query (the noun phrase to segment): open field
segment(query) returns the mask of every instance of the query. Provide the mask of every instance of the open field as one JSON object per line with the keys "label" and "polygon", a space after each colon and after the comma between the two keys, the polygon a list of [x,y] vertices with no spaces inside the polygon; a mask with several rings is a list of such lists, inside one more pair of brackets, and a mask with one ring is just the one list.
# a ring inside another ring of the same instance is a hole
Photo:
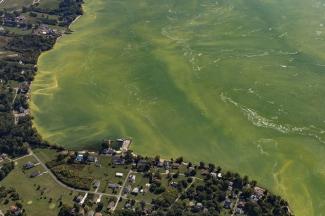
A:
{"label": "open field", "polygon": [[103,138],[130,137],[134,140],[132,148],[141,154],[152,155],[160,154],[164,158],[181,156],[190,161],[211,161],[227,169],[246,174],[289,201],[296,215],[320,215],[325,209],[323,202],[325,194],[324,155],[325,78],[324,74],[325,56],[324,1],[296,0],[255,0],[245,1],[233,0],[225,1],[195,0],[161,1],[145,0],[140,2],[128,0],[96,0],[85,2],[85,14],[72,27],[75,33],[62,37],[52,50],[41,55],[38,66],[39,71],[33,83],[31,107],[35,125],[42,136],[51,142],[72,148],[97,148]]}
{"label": "open field", "polygon": [[[32,4],[33,2],[33,0],[0,0],[0,9],[4,9],[15,10],[20,9],[24,6],[28,6]],[[46,1],[48,0],[44,0]]]}
{"label": "open field", "polygon": [[23,171],[22,166],[29,161],[34,163],[38,162],[31,156],[30,156],[17,161],[16,162],[16,168],[1,182],[0,186],[10,187],[14,187],[19,194],[22,198],[22,203],[28,215],[41,215],[56,216],[58,212],[58,208],[60,200],[64,203],[72,205],[73,197],[77,194],[63,188],[56,184],[52,178],[48,174],[44,174],[40,176],[34,178],[30,178],[30,174],[35,171],[45,172],[45,170],[39,165],[29,170]]}
{"label": "open field", "polygon": [[59,1],[60,3],[60,0],[0,0],[0,11],[1,9],[14,10],[21,10],[21,8],[25,6],[26,7],[31,5],[34,3],[38,2],[40,7],[50,9],[57,8],[58,4]]}

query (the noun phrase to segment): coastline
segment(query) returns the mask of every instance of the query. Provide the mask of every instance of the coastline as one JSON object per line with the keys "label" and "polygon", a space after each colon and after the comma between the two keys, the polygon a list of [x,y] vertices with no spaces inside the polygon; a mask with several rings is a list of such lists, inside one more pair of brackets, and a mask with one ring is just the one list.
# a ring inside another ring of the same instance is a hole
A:
{"label": "coastline", "polygon": [[[62,36],[63,38],[64,34],[68,34],[69,33],[65,33],[59,36],[55,39],[55,43],[53,44],[52,48],[48,50],[43,52],[38,56],[36,65],[37,67],[38,63],[40,56],[47,52],[52,50],[56,44],[61,38]],[[68,25],[67,29],[70,30],[71,25],[77,22],[81,16],[80,14],[79,16],[78,16]],[[32,86],[32,82],[31,80],[30,91],[31,91]],[[29,115],[33,118],[32,113],[31,115],[31,111]],[[63,147],[61,148],[67,149],[69,148]],[[38,70],[36,74],[34,77],[37,76]],[[30,99],[32,96],[30,92],[30,94]],[[34,127],[34,121],[32,121]],[[94,150],[95,148],[93,149],[88,149],[90,150]],[[51,143],[50,146],[52,146]],[[292,212],[291,209],[290,212]],[[40,135],[39,132],[38,134]],[[142,154],[137,154],[140,155]],[[265,188],[267,187],[262,187]],[[59,147],[61,147],[60,145]],[[37,127],[36,128],[37,130]]]}

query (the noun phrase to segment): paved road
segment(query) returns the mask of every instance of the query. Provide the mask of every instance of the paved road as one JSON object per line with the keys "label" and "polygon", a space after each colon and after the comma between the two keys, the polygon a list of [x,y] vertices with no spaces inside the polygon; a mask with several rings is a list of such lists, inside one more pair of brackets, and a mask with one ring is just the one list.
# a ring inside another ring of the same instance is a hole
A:
{"label": "paved road", "polygon": [[14,162],[24,158],[32,155],[31,153],[26,155],[25,155],[21,157],[13,159],[9,159],[9,160]]}
{"label": "paved road", "polygon": [[129,175],[133,172],[130,170],[127,175],[125,179],[118,195],[117,196],[117,200],[114,207],[112,208],[112,212],[114,212],[118,204],[123,192],[125,186],[128,179],[129,179]]}

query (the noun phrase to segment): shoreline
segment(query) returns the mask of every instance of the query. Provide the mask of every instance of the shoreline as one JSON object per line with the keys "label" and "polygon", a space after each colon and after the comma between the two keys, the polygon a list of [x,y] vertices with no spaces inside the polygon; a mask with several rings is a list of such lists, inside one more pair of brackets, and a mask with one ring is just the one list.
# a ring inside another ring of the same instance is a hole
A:
{"label": "shoreline", "polygon": [[[35,65],[37,68],[38,64],[39,58],[45,53],[52,50],[56,44],[65,34],[70,34],[66,32],[56,38],[54,43],[52,47],[50,49],[40,53],[40,54],[37,58],[36,65]],[[73,32],[70,28],[73,24],[77,22],[82,15],[78,15],[67,27],[67,30],[72,32],[69,33],[73,33]],[[49,141],[49,146],[52,147],[57,147],[62,148],[66,150],[75,150],[75,148],[70,148],[63,146],[54,144],[50,144],[50,142]],[[79,149],[75,151],[92,151],[98,148],[93,147],[95,148],[83,149]],[[33,81],[31,81],[30,86],[30,93],[29,95],[30,99],[28,100],[31,100],[32,94],[31,95],[32,85]],[[32,112],[31,114],[31,109],[29,115],[32,119],[33,119]],[[267,187],[263,186],[260,185],[262,184],[258,184],[264,189],[267,189]],[[34,78],[35,78],[39,72],[38,70],[34,76]],[[38,133],[37,127],[35,127],[38,135],[42,136],[40,135],[42,134]],[[33,120],[32,120],[33,128],[35,125]],[[136,153],[134,154],[144,156],[141,154]],[[233,172],[231,170],[227,169],[227,171]],[[168,159],[161,159],[164,160],[170,160]],[[292,212],[291,209],[290,207],[290,212]],[[30,106],[30,101],[28,103]],[[150,155],[148,155],[146,156],[150,157]],[[45,141],[47,142],[46,139]],[[133,149],[132,147],[131,150]],[[152,155],[151,156],[152,158]]]}

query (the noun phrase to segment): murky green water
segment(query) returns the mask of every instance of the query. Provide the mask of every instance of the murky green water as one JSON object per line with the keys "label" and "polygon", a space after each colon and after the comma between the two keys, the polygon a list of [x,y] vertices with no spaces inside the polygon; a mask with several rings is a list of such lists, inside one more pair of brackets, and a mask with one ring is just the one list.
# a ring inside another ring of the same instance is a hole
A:
{"label": "murky green water", "polygon": [[134,141],[133,149],[138,153],[168,157],[184,156],[188,159],[212,161],[228,169],[252,176],[264,185],[288,199],[297,216],[325,215],[325,19],[325,1],[305,0],[164,0],[160,1],[152,0],[91,0],[85,4],[86,14],[72,26],[76,33],[62,37],[53,50],[42,55],[39,61],[39,71],[32,87],[32,110],[37,128],[43,137],[54,143],[74,148],[95,147],[103,139],[109,137],[132,137]]}

